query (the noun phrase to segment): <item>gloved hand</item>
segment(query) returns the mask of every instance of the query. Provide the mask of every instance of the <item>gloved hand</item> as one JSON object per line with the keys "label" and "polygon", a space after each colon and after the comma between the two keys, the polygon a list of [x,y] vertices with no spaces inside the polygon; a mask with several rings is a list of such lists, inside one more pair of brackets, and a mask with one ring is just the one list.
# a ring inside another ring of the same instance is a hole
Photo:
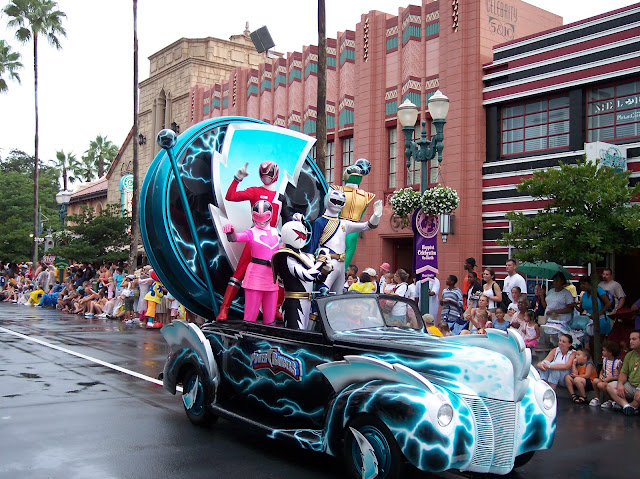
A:
{"label": "gloved hand", "polygon": [[248,171],[247,173],[248,162],[246,162],[245,165],[238,170],[234,177],[238,182],[241,182],[245,177],[249,175]]}
{"label": "gloved hand", "polygon": [[374,212],[368,222],[371,229],[376,228],[380,221],[382,214],[383,209],[382,200],[378,200],[374,202],[373,209]]}
{"label": "gloved hand", "polygon": [[224,225],[223,226],[223,233],[228,234],[230,234],[234,232],[235,230],[233,225],[231,224],[226,224]]}

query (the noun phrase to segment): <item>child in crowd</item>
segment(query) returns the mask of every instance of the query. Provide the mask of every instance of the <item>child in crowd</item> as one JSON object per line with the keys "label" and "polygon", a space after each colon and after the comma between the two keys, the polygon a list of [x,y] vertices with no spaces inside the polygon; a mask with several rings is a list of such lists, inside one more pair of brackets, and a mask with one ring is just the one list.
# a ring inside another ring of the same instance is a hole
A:
{"label": "child in crowd", "polygon": [[[591,360],[591,353],[585,348],[580,348],[576,353],[571,370],[571,373],[565,376],[565,384],[574,403],[579,404],[586,404],[586,392],[593,390],[593,385],[592,381],[596,378],[597,374],[596,370]],[[574,386],[578,393],[574,394]]]}
{"label": "child in crowd", "polygon": [[443,336],[451,336],[452,334],[449,326],[446,322],[442,321],[440,322],[439,322],[437,326]]}
{"label": "child in crowd", "polygon": [[480,310],[476,314],[476,322],[474,325],[474,329],[473,333],[478,334],[486,334],[486,329],[492,327],[492,323],[489,319],[489,312]]}
{"label": "child in crowd", "polygon": [[521,332],[524,337],[524,341],[527,348],[534,348],[538,347],[538,345],[540,334],[540,329],[538,324],[537,324],[534,311],[530,310],[524,311],[524,317],[525,321],[521,327]]}
{"label": "child in crowd", "polygon": [[591,400],[590,406],[596,406],[601,405],[601,408],[608,409],[613,406],[613,402],[609,397],[607,390],[607,384],[612,381],[616,381],[622,366],[622,361],[616,358],[620,352],[620,346],[616,343],[612,341],[607,341],[602,347],[603,368],[598,378],[593,379],[593,385],[594,389],[599,396],[607,400],[603,404],[598,396]]}
{"label": "child in crowd", "polygon": [[505,312],[502,308],[498,307],[495,311],[495,319],[492,323],[492,327],[504,331],[506,331],[510,324],[510,322],[505,319]]}

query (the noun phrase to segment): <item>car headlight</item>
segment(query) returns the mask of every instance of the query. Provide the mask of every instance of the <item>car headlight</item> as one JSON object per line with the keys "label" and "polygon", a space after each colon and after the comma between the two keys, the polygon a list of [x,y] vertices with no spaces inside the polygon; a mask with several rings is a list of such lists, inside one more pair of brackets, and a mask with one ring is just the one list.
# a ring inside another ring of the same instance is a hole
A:
{"label": "car headlight", "polygon": [[437,418],[438,422],[441,427],[445,427],[449,425],[453,419],[454,412],[452,406],[449,404],[442,404],[438,410],[437,414]]}
{"label": "car headlight", "polygon": [[548,410],[552,408],[554,405],[556,400],[555,397],[555,393],[550,389],[549,389],[543,393],[542,402],[544,408]]}

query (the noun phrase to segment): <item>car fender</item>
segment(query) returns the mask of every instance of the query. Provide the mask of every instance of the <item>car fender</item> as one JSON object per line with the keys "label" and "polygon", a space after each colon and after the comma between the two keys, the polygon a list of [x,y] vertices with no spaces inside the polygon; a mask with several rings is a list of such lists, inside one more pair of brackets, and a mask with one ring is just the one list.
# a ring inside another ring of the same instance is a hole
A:
{"label": "car fender", "polygon": [[[383,361],[361,356],[346,356],[345,360],[318,366],[332,384],[337,393],[328,406],[324,432],[326,453],[337,455],[341,449],[339,444],[350,421],[360,414],[371,414],[382,420],[392,433],[407,460],[416,467],[425,471],[438,472],[453,468],[460,468],[467,464],[471,458],[475,428],[468,408],[459,398],[440,387],[434,385],[413,370],[398,364],[388,364]],[[438,410],[444,405],[451,406],[453,414],[451,422],[444,425],[438,422]],[[360,381],[354,381],[360,375]]]}
{"label": "car fender", "polygon": [[163,386],[174,395],[176,391],[176,384],[181,381],[181,374],[185,365],[192,365],[200,370],[203,381],[212,386],[215,392],[218,388],[220,379],[220,374],[209,342],[199,328],[195,325],[182,320],[174,320],[171,324],[164,326],[161,331],[171,350],[164,367],[163,378]]}

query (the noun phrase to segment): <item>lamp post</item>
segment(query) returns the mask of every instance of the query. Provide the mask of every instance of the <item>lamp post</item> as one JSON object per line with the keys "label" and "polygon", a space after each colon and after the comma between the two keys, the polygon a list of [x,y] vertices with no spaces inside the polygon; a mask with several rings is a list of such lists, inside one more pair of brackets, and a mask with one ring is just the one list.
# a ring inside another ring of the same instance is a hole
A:
{"label": "lamp post", "polygon": [[67,214],[67,207],[69,203],[71,195],[71,192],[65,189],[57,193],[56,197],[56,201],[59,206],[59,217],[61,225],[64,226],[64,221]]}
{"label": "lamp post", "polygon": [[[422,121],[421,139],[413,141],[413,134],[418,115],[418,107],[407,99],[399,106],[397,116],[405,136],[405,154],[407,170],[411,165],[411,157],[414,161],[422,163],[421,170],[421,194],[428,189],[428,162],[438,156],[438,163],[442,162],[443,140],[443,129],[449,108],[449,99],[439,89],[428,99],[428,109],[437,133],[431,140],[427,140],[426,133],[426,121]],[[429,290],[428,285],[425,281],[421,286],[421,310],[423,314],[429,312]]]}

